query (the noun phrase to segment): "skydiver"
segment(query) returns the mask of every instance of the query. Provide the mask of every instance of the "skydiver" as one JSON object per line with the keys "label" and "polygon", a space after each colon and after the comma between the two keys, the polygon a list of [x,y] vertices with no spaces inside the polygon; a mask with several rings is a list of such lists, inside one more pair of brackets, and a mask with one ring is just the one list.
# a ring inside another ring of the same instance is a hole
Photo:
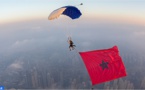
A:
{"label": "skydiver", "polygon": [[70,36],[68,39],[68,43],[70,44],[69,47],[70,51],[76,49],[73,47],[76,47],[76,45],[74,45],[72,40]]}

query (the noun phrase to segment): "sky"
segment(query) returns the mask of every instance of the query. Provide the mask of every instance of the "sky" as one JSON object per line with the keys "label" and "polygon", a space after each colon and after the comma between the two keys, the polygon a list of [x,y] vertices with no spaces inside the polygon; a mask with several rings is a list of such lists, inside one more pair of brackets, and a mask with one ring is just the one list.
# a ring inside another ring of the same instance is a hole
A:
{"label": "sky", "polygon": [[[0,19],[0,24],[23,21],[39,19],[47,19],[50,13],[54,10],[60,7],[68,5],[72,5],[76,6],[80,9],[83,14],[83,17],[99,18],[108,19],[114,19],[120,21],[133,22],[139,24],[145,24],[145,1],[143,0],[60,0],[62,1],[54,0],[1,0],[0,3],[0,12],[1,10]],[[82,6],[77,6],[81,3],[85,4]]]}
{"label": "sky", "polygon": [[[80,38],[81,43],[80,46],[81,50],[95,49],[93,46],[93,42],[101,41],[100,46],[105,43],[109,42],[111,39],[112,43],[110,46],[117,44],[123,44],[120,42],[129,43],[125,45],[127,45],[143,47],[145,45],[144,41],[145,31],[145,0],[88,0],[60,0],[62,1],[54,0],[0,0],[0,12],[1,10],[0,19],[0,40],[1,44],[0,46],[1,50],[0,52],[4,52],[9,51],[7,52],[14,51],[20,50],[19,51],[34,49],[49,45],[54,45],[51,43],[56,43],[58,38],[64,38],[58,41],[63,44],[68,40],[66,40],[71,31],[71,35],[75,39]],[[68,5],[73,5],[79,8],[83,15],[77,20],[72,20],[62,15],[57,19],[50,21],[48,19],[49,14],[54,10],[61,7]],[[80,3],[83,3],[83,5],[79,6]],[[82,49],[81,45],[84,46]],[[102,41],[107,41],[103,43]],[[83,48],[87,47],[87,49]]]}

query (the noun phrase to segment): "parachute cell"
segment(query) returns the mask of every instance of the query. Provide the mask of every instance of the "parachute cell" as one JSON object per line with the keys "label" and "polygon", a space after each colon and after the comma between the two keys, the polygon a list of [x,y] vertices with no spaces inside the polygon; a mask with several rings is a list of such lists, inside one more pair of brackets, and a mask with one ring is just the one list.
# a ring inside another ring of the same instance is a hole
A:
{"label": "parachute cell", "polygon": [[74,6],[65,6],[63,7],[62,7],[53,11],[49,16],[48,19],[51,20],[52,20],[59,17],[61,15],[65,15],[71,18],[72,19],[77,19],[78,18],[82,15],[79,9]]}

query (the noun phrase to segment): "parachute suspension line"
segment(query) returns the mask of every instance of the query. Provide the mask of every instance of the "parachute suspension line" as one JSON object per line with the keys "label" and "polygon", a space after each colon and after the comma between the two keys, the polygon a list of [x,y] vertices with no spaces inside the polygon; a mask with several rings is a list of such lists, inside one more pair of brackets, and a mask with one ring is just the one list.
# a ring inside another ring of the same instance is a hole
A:
{"label": "parachute suspension line", "polygon": [[[48,20],[52,20],[57,18],[61,15],[65,15],[69,17],[70,19],[75,20],[73,19],[78,19],[82,14],[78,8],[74,6],[65,6],[61,7],[51,12],[49,16],[48,15]],[[70,31],[69,28],[66,28],[66,32],[67,38],[68,36],[71,37]],[[67,26],[65,27],[67,27],[72,24],[69,23],[65,25]],[[79,4],[79,6],[84,4],[81,4],[83,3]]]}
{"label": "parachute suspension line", "polygon": [[69,29],[70,29],[70,24],[71,26],[70,20],[65,20],[66,24],[65,29],[66,33],[66,37],[71,37],[72,35]]}
{"label": "parachute suspension line", "polygon": [[68,27],[70,27],[68,25],[65,27],[66,37],[71,37],[71,35]]}

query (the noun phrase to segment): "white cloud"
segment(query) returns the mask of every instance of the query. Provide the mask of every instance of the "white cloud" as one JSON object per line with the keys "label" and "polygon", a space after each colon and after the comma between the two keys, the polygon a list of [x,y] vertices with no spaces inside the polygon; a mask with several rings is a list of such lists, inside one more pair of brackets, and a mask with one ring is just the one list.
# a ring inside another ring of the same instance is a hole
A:
{"label": "white cloud", "polygon": [[16,60],[15,62],[10,65],[9,65],[7,69],[14,70],[23,69],[23,61],[18,61]]}
{"label": "white cloud", "polygon": [[19,41],[19,40],[15,42],[12,46],[14,47],[18,47],[18,46],[26,44],[30,42],[30,40],[24,39],[26,40]]}

